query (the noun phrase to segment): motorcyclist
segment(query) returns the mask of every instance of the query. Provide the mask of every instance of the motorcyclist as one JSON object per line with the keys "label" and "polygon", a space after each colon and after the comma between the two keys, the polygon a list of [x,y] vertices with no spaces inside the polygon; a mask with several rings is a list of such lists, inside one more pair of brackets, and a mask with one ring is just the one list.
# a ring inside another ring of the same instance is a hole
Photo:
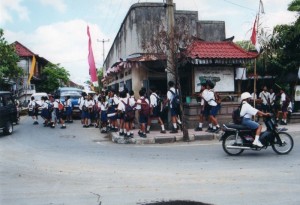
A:
{"label": "motorcyclist", "polygon": [[265,113],[256,109],[257,108],[252,107],[249,103],[252,97],[250,93],[249,92],[245,92],[241,94],[241,107],[240,116],[243,117],[242,124],[253,130],[256,130],[255,139],[253,143],[253,145],[255,145],[259,147],[263,147],[262,143],[259,141],[259,137],[262,130],[262,125],[261,125],[253,120],[252,121],[252,117],[256,115],[265,117],[270,115],[269,113]]}

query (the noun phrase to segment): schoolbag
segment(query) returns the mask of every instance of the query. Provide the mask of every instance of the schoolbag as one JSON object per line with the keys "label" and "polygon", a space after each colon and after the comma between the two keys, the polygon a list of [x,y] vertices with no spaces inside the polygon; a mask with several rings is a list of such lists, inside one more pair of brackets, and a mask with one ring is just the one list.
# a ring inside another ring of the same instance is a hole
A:
{"label": "schoolbag", "polygon": [[172,101],[171,102],[172,108],[178,108],[180,106],[180,102],[179,95],[178,95],[176,91],[176,93],[170,89],[169,91],[172,93],[173,97]]}
{"label": "schoolbag", "polygon": [[141,108],[140,113],[145,116],[149,116],[150,114],[150,110],[151,110],[150,106],[146,101],[145,99],[141,99],[142,105],[141,103]]}
{"label": "schoolbag", "polygon": [[242,105],[242,102],[239,107],[237,109],[233,110],[232,115],[232,119],[234,124],[241,124],[243,119],[244,118],[240,116],[241,109]]}
{"label": "schoolbag", "polygon": [[48,111],[51,112],[53,111],[53,104],[51,103],[47,103],[48,105]]}
{"label": "schoolbag", "polygon": [[154,108],[160,110],[161,108],[162,99],[155,93],[150,94],[152,95],[156,98],[157,106]]}
{"label": "schoolbag", "polygon": [[129,97],[127,100],[127,104],[122,100],[121,100],[125,107],[124,118],[124,120],[128,121],[132,121],[135,117],[135,112],[133,107],[131,105],[130,107],[129,101]]}
{"label": "schoolbag", "polygon": [[58,107],[59,111],[63,111],[64,110],[64,106],[63,103],[59,102],[58,103]]}

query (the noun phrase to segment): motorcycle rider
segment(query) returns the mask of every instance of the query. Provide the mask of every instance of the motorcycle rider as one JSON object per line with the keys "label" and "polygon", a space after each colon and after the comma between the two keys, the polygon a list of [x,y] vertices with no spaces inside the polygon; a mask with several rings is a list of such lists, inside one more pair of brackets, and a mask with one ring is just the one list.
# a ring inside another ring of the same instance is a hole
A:
{"label": "motorcycle rider", "polygon": [[253,120],[252,121],[252,117],[256,115],[264,117],[270,116],[270,114],[269,113],[265,113],[251,106],[249,103],[252,97],[250,93],[249,92],[245,92],[241,94],[241,107],[240,116],[243,117],[242,124],[249,128],[249,129],[256,130],[255,139],[253,143],[253,145],[255,145],[259,147],[263,147],[262,143],[259,141],[259,137],[262,130],[262,125],[261,125]]}

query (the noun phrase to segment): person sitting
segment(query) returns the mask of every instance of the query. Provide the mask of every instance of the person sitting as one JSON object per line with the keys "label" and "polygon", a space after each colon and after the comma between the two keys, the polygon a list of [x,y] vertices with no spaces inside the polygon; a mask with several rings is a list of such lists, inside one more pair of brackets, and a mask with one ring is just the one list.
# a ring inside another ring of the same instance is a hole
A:
{"label": "person sitting", "polygon": [[263,117],[270,116],[270,114],[269,113],[265,113],[251,106],[249,103],[252,97],[250,93],[249,92],[245,92],[241,94],[241,107],[240,116],[243,117],[242,124],[249,128],[249,129],[256,130],[255,137],[253,144],[259,147],[263,147],[262,143],[259,141],[259,137],[262,130],[262,125],[252,120],[252,117],[256,115],[262,116]]}

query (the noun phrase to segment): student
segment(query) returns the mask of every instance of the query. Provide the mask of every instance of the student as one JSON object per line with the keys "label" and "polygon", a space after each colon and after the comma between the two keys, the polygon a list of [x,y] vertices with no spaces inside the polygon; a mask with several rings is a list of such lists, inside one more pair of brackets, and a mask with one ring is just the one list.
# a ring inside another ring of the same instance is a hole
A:
{"label": "student", "polygon": [[34,96],[32,96],[30,101],[28,105],[28,112],[29,116],[31,116],[34,122],[33,124],[35,125],[39,124],[37,120],[36,112],[37,102],[36,104]]}
{"label": "student", "polygon": [[109,122],[110,131],[115,132],[119,131],[118,130],[117,112],[117,108],[119,101],[118,97],[115,94],[113,90],[112,89],[109,93],[108,106],[107,114]]}
{"label": "student", "polygon": [[62,118],[63,113],[60,107],[61,107],[62,103],[60,101],[58,96],[55,96],[55,101],[53,103],[53,110],[51,116],[52,116],[51,127],[51,128],[55,128],[55,125],[57,122],[58,121],[62,124],[61,129],[65,129],[66,127],[66,126],[63,119]]}
{"label": "student", "polygon": [[146,132],[146,126],[148,122],[148,118],[150,114],[150,107],[149,100],[145,97],[146,91],[143,89],[142,88],[139,92],[140,97],[137,101],[137,106],[136,108],[139,112],[139,117],[140,129],[138,133],[140,137],[145,138],[147,137]]}
{"label": "student", "polygon": [[279,121],[279,117],[281,113],[282,114],[282,118],[280,124],[283,125],[287,125],[287,120],[288,108],[290,101],[284,90],[284,89],[281,88],[280,91],[279,96],[280,94],[280,108],[278,112],[277,113],[276,121]]}
{"label": "student", "polygon": [[[136,100],[134,95],[134,91],[132,90],[130,91],[129,92],[129,96],[130,106],[132,106],[135,112],[136,110]],[[131,120],[130,127],[130,135],[133,136],[133,131],[131,130],[135,129],[135,122],[136,118],[135,118]]]}
{"label": "student", "polygon": [[207,89],[204,90],[202,94],[203,99],[205,100],[208,106],[209,106],[207,111],[209,114],[208,113],[210,123],[212,124],[212,132],[216,133],[219,132],[220,128],[216,116],[220,108],[220,107],[216,101],[215,94],[213,90],[214,86],[214,83],[211,81],[207,81],[206,86]]}
{"label": "student", "polygon": [[78,100],[78,103],[79,107],[81,120],[81,124],[84,125],[84,118],[83,113],[84,113],[82,109],[85,101],[87,97],[87,96],[86,92],[82,92],[81,96],[82,95]]}
{"label": "student", "polygon": [[198,94],[200,106],[199,122],[199,125],[193,130],[198,131],[202,131],[205,113],[204,106],[205,108],[205,101],[202,97],[202,94],[203,92],[206,88],[206,81],[204,82],[202,82],[201,85],[200,93]]}
{"label": "student", "polygon": [[90,127],[89,120],[90,122],[92,111],[93,113],[94,102],[91,95],[88,95],[86,101],[85,99],[84,104],[82,108],[83,110],[84,116],[83,114],[84,120],[84,126],[82,127],[86,128],[89,128]]}
{"label": "student", "polygon": [[49,114],[49,108],[48,104],[49,106],[48,98],[46,96],[42,96],[41,99],[41,116],[44,120],[44,127],[47,127],[48,126]]}
{"label": "student", "polygon": [[65,104],[66,112],[66,123],[73,123],[72,116],[72,102],[70,98],[70,96],[66,96],[64,104]]}
{"label": "student", "polygon": [[178,121],[180,125],[181,124],[180,119],[178,117],[180,113],[179,114],[180,108],[178,107],[174,107],[175,104],[173,103],[172,102],[176,95],[180,94],[179,93],[178,89],[175,89],[175,85],[173,81],[169,81],[168,83],[169,89],[167,93],[167,102],[169,102],[170,106],[171,114],[172,126],[173,124],[172,131],[171,129],[170,133],[178,133],[177,127],[177,123]]}
{"label": "student", "polygon": [[157,89],[153,88],[149,91],[151,92],[150,97],[150,106],[152,109],[152,113],[148,119],[147,133],[150,132],[151,121],[156,119],[160,125],[161,127],[161,133],[166,133],[165,127],[161,117],[162,109],[162,101],[159,95],[158,96],[159,91]]}
{"label": "student", "polygon": [[[132,132],[131,127],[132,121],[134,118],[134,109],[132,105],[132,103],[130,103],[130,98],[127,98],[127,92],[124,91],[120,93],[120,100],[118,106],[118,111],[122,114],[119,116],[121,116],[123,123],[123,134],[125,139],[132,137]],[[121,130],[121,127],[120,128]]]}
{"label": "student", "polygon": [[101,133],[107,133],[107,119],[108,121],[107,114],[108,102],[106,101],[106,97],[105,95],[98,98],[101,98],[99,99],[100,107],[100,121],[101,125],[100,127],[102,128]]}
{"label": "student", "polygon": [[[127,101],[127,94],[124,90],[120,92],[119,101],[117,109],[118,111],[119,127],[119,136],[123,136],[127,134],[127,130],[124,129],[125,127],[124,117],[125,113],[125,107],[124,102],[126,105]],[[129,126],[127,126],[128,131],[129,133]],[[126,122],[126,126],[127,124],[129,122]],[[128,103],[129,105],[129,102]]]}
{"label": "student", "polygon": [[240,116],[243,117],[242,124],[248,127],[248,128],[256,131],[255,138],[253,145],[255,145],[259,147],[263,147],[263,146],[259,140],[259,137],[262,129],[262,125],[252,120],[252,117],[256,115],[263,116],[268,116],[271,114],[262,112],[257,109],[253,107],[249,104],[252,98],[251,94],[248,92],[244,92],[241,96],[242,105],[241,106]]}

